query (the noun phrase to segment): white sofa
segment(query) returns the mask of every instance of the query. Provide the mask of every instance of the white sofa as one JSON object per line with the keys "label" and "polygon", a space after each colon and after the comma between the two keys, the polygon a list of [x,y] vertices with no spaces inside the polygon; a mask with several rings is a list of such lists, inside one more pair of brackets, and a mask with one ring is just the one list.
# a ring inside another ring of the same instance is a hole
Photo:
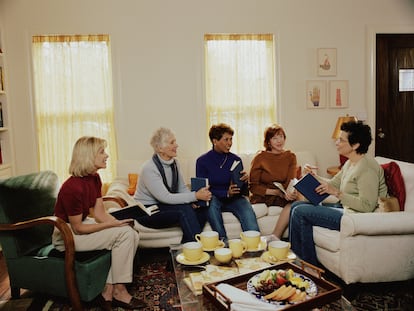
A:
{"label": "white sofa", "polygon": [[[140,233],[140,248],[152,248],[167,247],[171,244],[179,243],[182,236],[182,232],[180,227],[174,227],[162,229],[156,229],[148,228],[138,224],[137,227]],[[118,173],[120,177],[116,178],[110,185],[105,197],[118,197],[123,199],[129,204],[134,204],[133,198],[127,193],[128,183],[128,173],[139,173],[139,169],[142,165],[144,161],[118,161]],[[268,207],[264,204],[254,204],[253,208],[255,212],[262,235],[268,235],[272,233],[282,208],[277,206]],[[223,216],[225,226],[229,239],[239,237],[241,230],[240,224],[236,217],[231,213],[225,212]],[[184,159],[178,158],[180,164],[182,173],[185,180],[189,181],[191,177],[195,176],[195,159]],[[309,152],[305,151],[295,152],[297,159],[298,165],[302,167],[307,163],[313,165],[317,165],[315,156]],[[249,172],[251,161],[255,154],[246,154],[241,156],[245,170]],[[107,209],[114,208],[119,208],[118,202],[110,201],[105,201],[105,206]],[[211,230],[208,223],[203,230]]]}
{"label": "white sofa", "polygon": [[315,226],[313,231],[318,260],[329,270],[341,278],[347,284],[399,281],[414,279],[414,164],[380,157],[376,157],[377,160],[381,165],[393,161],[399,165],[404,181],[406,192],[405,210],[401,212],[381,213],[363,213],[347,214],[342,217],[340,232]]}

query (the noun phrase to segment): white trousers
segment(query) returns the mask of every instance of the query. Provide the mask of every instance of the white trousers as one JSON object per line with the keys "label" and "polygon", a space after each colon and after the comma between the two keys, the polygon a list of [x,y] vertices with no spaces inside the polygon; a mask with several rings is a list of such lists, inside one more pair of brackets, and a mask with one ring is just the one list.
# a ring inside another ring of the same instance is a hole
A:
{"label": "white trousers", "polygon": [[[107,283],[111,284],[124,283],[128,283],[132,282],[133,274],[133,263],[135,254],[138,248],[139,240],[139,233],[130,226],[123,226],[119,227],[108,228],[94,233],[78,235],[79,234],[73,234],[74,242],[76,251],[86,251],[106,249],[111,250],[111,267],[108,274]],[[52,238],[52,242],[57,250],[64,251],[64,246],[60,231],[55,227]],[[87,218],[82,222],[87,223],[93,223],[96,221],[92,218]]]}

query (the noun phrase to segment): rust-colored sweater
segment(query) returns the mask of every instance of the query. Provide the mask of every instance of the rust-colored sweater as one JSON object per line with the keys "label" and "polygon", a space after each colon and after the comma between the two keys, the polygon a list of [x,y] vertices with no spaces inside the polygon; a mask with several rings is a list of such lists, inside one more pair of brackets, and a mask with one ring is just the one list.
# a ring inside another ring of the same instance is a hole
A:
{"label": "rust-colored sweater", "polygon": [[252,195],[250,199],[251,203],[266,203],[266,205],[277,205],[283,207],[289,202],[279,196],[265,195],[267,188],[276,189],[276,187],[273,182],[281,182],[286,189],[291,179],[296,178],[297,164],[296,155],[290,151],[287,150],[280,154],[275,154],[267,151],[263,151],[256,155],[251,164],[250,175],[250,191]]}

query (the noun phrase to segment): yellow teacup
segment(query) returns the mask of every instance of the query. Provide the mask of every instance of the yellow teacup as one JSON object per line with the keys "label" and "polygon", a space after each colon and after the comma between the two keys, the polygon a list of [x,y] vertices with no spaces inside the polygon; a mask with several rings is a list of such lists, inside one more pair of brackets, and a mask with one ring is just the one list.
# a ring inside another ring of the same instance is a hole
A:
{"label": "yellow teacup", "polygon": [[219,239],[218,232],[214,231],[205,231],[198,234],[196,234],[195,237],[196,240],[201,243],[204,249],[213,249],[217,247],[219,243]]}
{"label": "yellow teacup", "polygon": [[202,245],[202,244],[198,242],[188,242],[183,244],[183,254],[186,260],[193,262],[200,260],[203,254]]}
{"label": "yellow teacup", "polygon": [[238,258],[242,256],[245,251],[246,253],[247,248],[247,244],[243,241],[240,239],[232,239],[228,241],[229,247],[231,249],[233,257],[236,258]]}
{"label": "yellow teacup", "polygon": [[214,255],[217,260],[221,263],[228,263],[231,261],[232,257],[232,253],[231,249],[227,248],[219,248],[214,251]]}
{"label": "yellow teacup", "polygon": [[290,248],[290,244],[289,242],[281,241],[273,241],[268,244],[268,249],[271,256],[277,260],[282,260],[287,258]]}
{"label": "yellow teacup", "polygon": [[247,246],[247,250],[253,251],[251,250],[257,250],[261,239],[260,238],[260,232],[258,231],[251,230],[247,231],[244,231],[240,233],[241,240],[245,242]]}

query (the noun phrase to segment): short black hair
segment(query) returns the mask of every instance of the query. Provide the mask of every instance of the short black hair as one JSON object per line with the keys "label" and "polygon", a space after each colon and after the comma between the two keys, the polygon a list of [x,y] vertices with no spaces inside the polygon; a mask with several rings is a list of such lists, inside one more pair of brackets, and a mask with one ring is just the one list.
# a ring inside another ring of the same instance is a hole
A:
{"label": "short black hair", "polygon": [[372,141],[371,130],[369,126],[361,121],[350,121],[342,124],[341,126],[341,130],[348,133],[348,140],[351,146],[359,143],[359,147],[355,151],[359,154],[363,154],[367,153],[369,147]]}
{"label": "short black hair", "polygon": [[229,133],[232,137],[234,133],[234,130],[228,125],[224,123],[219,123],[221,124],[213,125],[212,125],[209,131],[209,137],[211,142],[213,142],[213,139],[220,140],[224,134],[225,133]]}

